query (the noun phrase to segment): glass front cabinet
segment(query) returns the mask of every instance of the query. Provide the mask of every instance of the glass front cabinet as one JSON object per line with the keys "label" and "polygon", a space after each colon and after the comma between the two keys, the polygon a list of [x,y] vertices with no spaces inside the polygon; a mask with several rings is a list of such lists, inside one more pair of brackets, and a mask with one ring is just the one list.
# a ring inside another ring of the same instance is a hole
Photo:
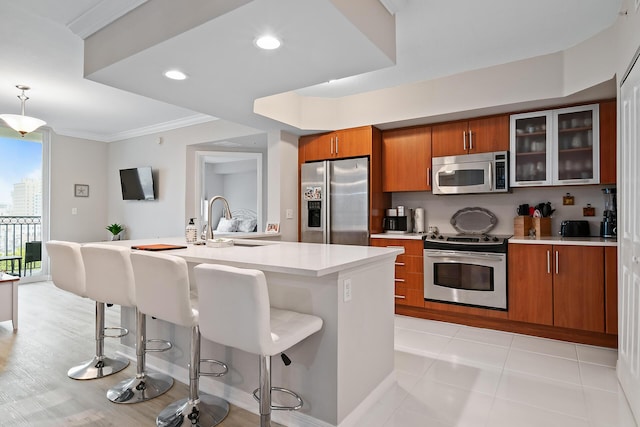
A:
{"label": "glass front cabinet", "polygon": [[582,106],[511,115],[510,122],[510,150],[511,154],[510,183],[512,187],[562,185],[599,184],[599,173],[599,106],[595,104]]}

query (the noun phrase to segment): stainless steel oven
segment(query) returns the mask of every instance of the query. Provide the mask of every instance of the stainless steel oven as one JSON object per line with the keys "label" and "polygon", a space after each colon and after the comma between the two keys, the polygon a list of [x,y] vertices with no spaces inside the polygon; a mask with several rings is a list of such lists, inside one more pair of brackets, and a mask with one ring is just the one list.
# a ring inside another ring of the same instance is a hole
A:
{"label": "stainless steel oven", "polygon": [[[496,248],[492,248],[490,252],[471,250],[471,246],[464,245],[446,249],[441,245],[434,249],[424,249],[424,270],[425,284],[424,291],[426,300],[452,303],[506,310],[507,306],[507,258],[506,239],[504,244],[497,245],[500,252],[495,252]],[[425,241],[425,246],[430,242]]]}
{"label": "stainless steel oven", "polygon": [[450,222],[459,234],[434,234],[426,235],[424,242],[424,300],[458,304],[503,310],[507,310],[507,260],[508,236],[491,235],[487,233],[497,224],[497,217],[486,209],[479,207],[463,208],[455,213]]}

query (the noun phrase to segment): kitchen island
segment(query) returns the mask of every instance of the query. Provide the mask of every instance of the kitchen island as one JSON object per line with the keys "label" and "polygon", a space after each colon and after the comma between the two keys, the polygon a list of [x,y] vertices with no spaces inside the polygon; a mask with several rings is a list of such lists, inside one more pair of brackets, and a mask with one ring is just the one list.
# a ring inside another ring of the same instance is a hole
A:
{"label": "kitchen island", "polygon": [[[232,247],[215,248],[190,244],[184,249],[169,250],[163,253],[184,258],[191,269],[199,263],[214,263],[262,270],[266,276],[272,306],[317,315],[324,320],[320,331],[287,351],[287,355],[293,362],[288,368],[275,357],[272,364],[273,385],[292,389],[301,395],[306,405],[298,412],[275,411],[273,420],[287,425],[350,426],[394,381],[394,263],[396,256],[403,252],[402,248],[388,248],[267,241],[241,239]],[[221,378],[201,377],[201,389],[224,398],[237,405],[255,413],[258,407],[251,394],[258,384],[258,356],[227,347],[202,339],[202,357],[217,359],[229,364],[229,374]],[[147,337],[171,340],[175,348],[165,353],[149,353],[147,357],[150,367],[166,372],[182,382],[188,383],[187,362],[189,351],[189,330],[157,319],[147,319]],[[110,242],[117,245],[172,244],[185,244],[182,238],[159,239]],[[122,326],[135,330],[134,310],[122,308]],[[127,356],[134,359],[135,333],[123,338]],[[229,300],[229,305],[242,303]],[[234,325],[220,325],[230,329]]]}

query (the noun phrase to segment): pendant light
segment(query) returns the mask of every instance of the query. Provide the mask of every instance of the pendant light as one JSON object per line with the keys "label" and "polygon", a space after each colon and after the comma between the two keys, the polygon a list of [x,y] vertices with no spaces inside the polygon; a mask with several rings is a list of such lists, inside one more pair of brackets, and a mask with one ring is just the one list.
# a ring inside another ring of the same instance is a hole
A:
{"label": "pendant light", "polygon": [[21,134],[24,138],[25,134],[29,133],[46,124],[46,122],[36,118],[25,116],[25,103],[29,98],[25,95],[25,91],[30,89],[30,87],[23,85],[16,85],[17,88],[23,92],[17,96],[21,101],[21,115],[13,114],[0,114],[0,118],[10,127]]}

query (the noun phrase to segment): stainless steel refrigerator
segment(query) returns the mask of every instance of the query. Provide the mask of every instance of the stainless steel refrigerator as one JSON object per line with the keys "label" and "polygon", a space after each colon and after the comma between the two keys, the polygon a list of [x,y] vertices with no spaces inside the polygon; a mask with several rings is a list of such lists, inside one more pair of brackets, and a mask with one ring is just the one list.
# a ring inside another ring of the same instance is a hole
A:
{"label": "stainless steel refrigerator", "polygon": [[326,243],[360,245],[368,246],[369,242],[369,158],[360,158],[307,163],[301,165],[301,241],[312,243]]}

